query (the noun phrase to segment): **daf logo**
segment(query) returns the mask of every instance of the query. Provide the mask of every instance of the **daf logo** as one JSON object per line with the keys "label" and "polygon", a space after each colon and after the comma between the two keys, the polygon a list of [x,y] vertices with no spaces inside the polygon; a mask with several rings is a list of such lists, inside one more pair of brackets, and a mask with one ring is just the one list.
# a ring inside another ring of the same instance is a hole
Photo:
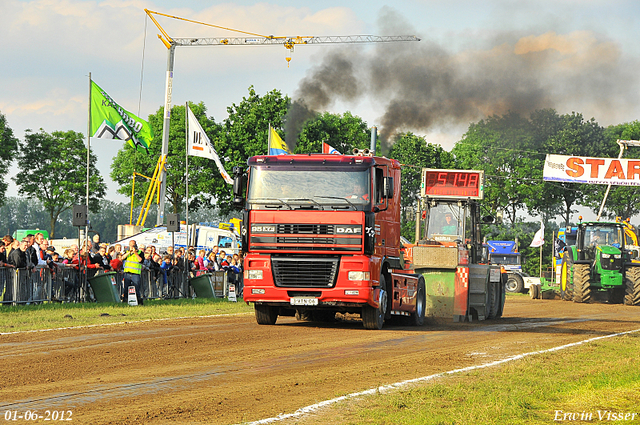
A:
{"label": "daf logo", "polygon": [[272,225],[255,225],[251,227],[252,234],[253,233],[275,233],[276,231],[276,227]]}
{"label": "daf logo", "polygon": [[339,234],[361,234],[363,229],[359,226],[336,226],[336,233]]}

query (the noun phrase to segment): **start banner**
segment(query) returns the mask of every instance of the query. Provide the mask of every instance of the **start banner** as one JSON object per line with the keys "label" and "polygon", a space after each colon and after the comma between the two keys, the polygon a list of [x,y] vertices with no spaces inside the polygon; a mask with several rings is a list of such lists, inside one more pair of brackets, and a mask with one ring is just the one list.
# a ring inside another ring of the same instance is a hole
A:
{"label": "start banner", "polygon": [[599,158],[561,155],[547,154],[544,167],[543,176],[543,180],[550,181],[580,183],[621,185],[632,186],[640,186],[640,160],[636,159]]}

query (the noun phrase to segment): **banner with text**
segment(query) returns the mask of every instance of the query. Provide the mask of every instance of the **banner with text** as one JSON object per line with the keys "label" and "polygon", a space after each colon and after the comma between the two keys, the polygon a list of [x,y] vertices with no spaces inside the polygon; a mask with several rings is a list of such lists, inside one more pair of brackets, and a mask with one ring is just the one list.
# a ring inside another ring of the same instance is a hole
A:
{"label": "banner with text", "polygon": [[599,184],[623,185],[630,186],[640,186],[640,160],[634,159],[598,158],[574,156],[547,154],[544,167],[543,176],[543,180],[548,181]]}

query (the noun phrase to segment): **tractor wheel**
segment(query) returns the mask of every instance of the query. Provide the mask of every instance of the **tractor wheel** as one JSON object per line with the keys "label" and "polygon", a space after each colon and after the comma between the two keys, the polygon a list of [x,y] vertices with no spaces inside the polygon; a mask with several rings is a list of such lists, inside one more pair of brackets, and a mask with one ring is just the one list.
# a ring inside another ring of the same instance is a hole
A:
{"label": "tractor wheel", "polygon": [[640,267],[633,267],[626,270],[626,277],[625,281],[626,285],[626,291],[624,299],[624,305],[632,305],[636,306],[640,305]]}
{"label": "tractor wheel", "polygon": [[416,298],[416,308],[415,312],[411,316],[411,324],[415,326],[424,326],[426,304],[425,283],[421,276],[418,283],[418,288]]}
{"label": "tractor wheel", "polygon": [[256,320],[258,324],[263,325],[275,325],[278,315],[278,308],[263,304],[255,304],[254,307]]}
{"label": "tractor wheel", "polygon": [[570,252],[566,251],[564,254],[561,267],[561,296],[563,300],[567,301],[571,301],[573,298],[573,271],[573,263]]}
{"label": "tractor wheel", "polygon": [[301,321],[311,321],[312,319],[312,312],[308,310],[296,310],[295,315],[296,320]]}
{"label": "tractor wheel", "polygon": [[506,291],[513,293],[519,293],[523,292],[524,288],[524,282],[521,276],[514,274],[509,274],[506,284]]}
{"label": "tractor wheel", "polygon": [[531,299],[539,299],[541,298],[540,294],[541,296],[540,286],[536,284],[532,285],[531,285],[529,289],[529,294]]}
{"label": "tractor wheel", "polygon": [[573,301],[576,303],[589,303],[591,298],[590,277],[590,268],[588,264],[574,264],[573,289]]}
{"label": "tractor wheel", "polygon": [[365,329],[373,329],[381,330],[384,323],[388,300],[388,296],[386,284],[384,276],[380,275],[380,292],[377,309],[367,304],[363,306],[361,315],[363,323]]}

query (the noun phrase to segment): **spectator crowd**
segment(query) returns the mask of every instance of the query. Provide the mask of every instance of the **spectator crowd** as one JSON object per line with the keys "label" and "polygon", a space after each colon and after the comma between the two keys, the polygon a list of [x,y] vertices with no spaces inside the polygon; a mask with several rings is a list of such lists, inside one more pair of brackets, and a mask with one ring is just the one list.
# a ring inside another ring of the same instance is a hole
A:
{"label": "spectator crowd", "polygon": [[[80,270],[86,265],[89,278],[100,270],[122,272],[125,253],[121,244],[110,245],[105,243],[100,243],[100,236],[96,233],[89,244],[89,250],[84,245],[80,249],[76,243],[61,254],[44,238],[43,233],[29,234],[20,241],[9,235],[4,236],[0,242],[0,267],[27,269],[33,271],[37,266],[49,267],[54,274],[62,267],[73,267]],[[169,246],[164,253],[157,252],[155,245],[139,245],[138,249],[145,253],[141,269],[149,271],[153,280],[157,283],[160,293],[164,295],[168,293],[171,273],[188,273],[191,278],[206,272],[223,271],[227,272],[228,282],[236,285],[236,294],[242,295],[242,269],[243,259],[242,254],[229,254],[217,247],[208,252],[202,249],[196,253],[195,247],[186,248]]]}

